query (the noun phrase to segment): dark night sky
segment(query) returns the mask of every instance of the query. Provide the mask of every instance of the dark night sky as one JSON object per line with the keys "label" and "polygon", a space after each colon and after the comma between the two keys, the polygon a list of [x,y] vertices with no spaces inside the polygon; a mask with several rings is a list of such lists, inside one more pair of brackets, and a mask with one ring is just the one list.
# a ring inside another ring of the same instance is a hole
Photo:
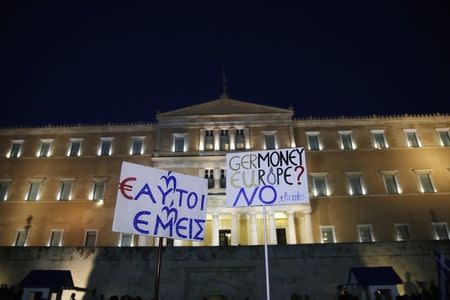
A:
{"label": "dark night sky", "polygon": [[450,10],[438,2],[388,1],[305,1],[295,6],[264,6],[260,4],[234,6],[225,0],[216,6],[193,5],[183,6],[172,3],[166,7],[154,6],[153,1],[87,2],[74,1],[70,3],[35,1],[28,4],[17,1],[3,1],[0,7],[0,72],[1,126],[59,123],[78,123],[154,121],[156,111],[166,111],[215,99],[221,94],[221,71],[224,64],[229,83],[229,94],[235,99],[282,107],[294,106],[297,116],[319,116],[450,112]]}

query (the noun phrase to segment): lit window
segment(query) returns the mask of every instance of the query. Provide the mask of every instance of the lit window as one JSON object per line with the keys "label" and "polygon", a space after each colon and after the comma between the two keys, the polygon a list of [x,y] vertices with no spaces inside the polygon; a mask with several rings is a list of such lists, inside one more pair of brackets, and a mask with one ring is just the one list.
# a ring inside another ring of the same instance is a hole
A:
{"label": "lit window", "polygon": [[414,129],[406,129],[402,130],[404,131],[407,141],[408,147],[413,148],[421,147],[421,145],[417,137],[416,130]]}
{"label": "lit window", "polygon": [[76,156],[80,156],[81,154],[81,147],[83,139],[77,138],[70,140],[69,150],[68,151],[67,156],[75,157]]}
{"label": "lit window", "polygon": [[436,240],[449,240],[449,235],[448,224],[445,222],[433,222],[432,225],[433,229],[434,237]]}
{"label": "lit window", "polygon": [[204,178],[208,180],[208,189],[214,188],[214,178],[213,174],[214,170],[212,169],[205,169],[205,174]]}
{"label": "lit window", "polygon": [[11,181],[10,179],[5,179],[7,180],[0,180],[0,203],[1,201],[5,201],[7,200],[9,188]]}
{"label": "lit window", "polygon": [[134,235],[130,234],[121,233],[120,236],[120,244],[118,244],[122,247],[130,247],[134,246],[133,241],[133,236]]}
{"label": "lit window", "polygon": [[87,230],[85,231],[85,235],[84,246],[87,247],[95,247],[97,242],[97,237],[98,231],[96,230]]}
{"label": "lit window", "polygon": [[352,137],[352,132],[350,131],[339,131],[340,138],[341,144],[341,149],[344,150],[352,150],[356,148],[354,145]]}
{"label": "lit window", "polygon": [[363,190],[361,178],[361,174],[360,173],[356,173],[350,172],[352,173],[347,173],[347,177],[349,185],[349,191],[350,195],[361,195],[365,194],[365,191]]}
{"label": "lit window", "polygon": [[35,201],[39,200],[39,196],[42,183],[42,180],[34,180],[32,181],[31,181],[29,190],[28,191],[26,198],[27,201]]}
{"label": "lit window", "polygon": [[17,231],[17,233],[15,241],[14,246],[22,247],[27,245],[28,235],[29,230],[23,229],[21,229]]}
{"label": "lit window", "polygon": [[328,194],[327,183],[326,178],[326,174],[312,174],[314,192],[314,196],[327,196]]}
{"label": "lit window", "polygon": [[101,139],[101,144],[98,155],[99,154],[101,156],[110,156],[112,152],[112,144],[113,138],[109,137],[104,137],[102,138]]}
{"label": "lit window", "polygon": [[50,240],[49,245],[51,247],[57,247],[62,246],[63,230],[51,230]]}
{"label": "lit window", "polygon": [[244,129],[236,129],[235,134],[236,132],[235,141],[235,148],[236,150],[240,150],[245,149],[245,138]]}
{"label": "lit window", "polygon": [[143,155],[144,151],[144,146],[143,148],[144,141],[144,137],[133,137],[132,140],[132,145],[131,154],[134,155]]}
{"label": "lit window", "polygon": [[371,130],[373,140],[374,148],[379,149],[384,149],[388,148],[384,132],[384,130]]}
{"label": "lit window", "polygon": [[439,136],[441,144],[441,146],[446,147],[450,146],[450,136],[449,129],[447,128],[437,128],[436,130]]}
{"label": "lit window", "polygon": [[359,240],[361,242],[374,242],[373,234],[372,230],[372,226],[367,224],[363,224],[365,225],[359,225],[357,226],[358,230]]}
{"label": "lit window", "polygon": [[58,198],[59,201],[67,201],[71,200],[72,189],[73,185],[73,180],[63,180],[60,182],[60,186]]}
{"label": "lit window", "polygon": [[226,176],[225,169],[221,169],[220,182],[220,188],[225,189],[226,187]]}
{"label": "lit window", "polygon": [[104,195],[106,182],[105,181],[95,180],[93,186],[92,200],[95,201],[100,201],[104,200]]}
{"label": "lit window", "polygon": [[228,151],[230,146],[230,142],[228,130],[221,130],[220,133],[220,150],[223,151]]}
{"label": "lit window", "polygon": [[383,172],[383,178],[387,194],[399,194],[400,191],[399,190],[398,182],[397,178],[396,173],[392,172]]}
{"label": "lit window", "polygon": [[418,178],[420,186],[420,189],[422,193],[434,193],[435,191],[431,178],[431,173],[429,172],[416,171],[417,173]]}
{"label": "lit window", "polygon": [[9,153],[7,156],[9,158],[17,158],[21,156],[22,152],[22,145],[24,141],[22,140],[13,140],[11,146]]}
{"label": "lit window", "polygon": [[174,133],[173,136],[173,152],[186,152],[187,148],[186,134]]}
{"label": "lit window", "polygon": [[213,130],[205,130],[205,150],[212,151],[210,150],[214,150],[214,135]]}
{"label": "lit window", "polygon": [[321,146],[319,140],[319,132],[306,132],[307,139],[308,143],[308,149],[311,150],[321,150]]}
{"label": "lit window", "polygon": [[41,140],[40,146],[38,154],[38,157],[46,157],[50,156],[50,151],[52,143],[53,140],[49,140],[47,139],[45,140]]}
{"label": "lit window", "polygon": [[320,226],[321,238],[322,243],[335,243],[335,237],[334,230],[334,226]]}
{"label": "lit window", "polygon": [[274,131],[265,131],[267,132],[263,132],[265,144],[265,150],[273,150],[277,149],[276,132]]}
{"label": "lit window", "polygon": [[410,230],[409,229],[409,225],[407,224],[395,224],[396,238],[397,241],[406,241],[411,240]]}

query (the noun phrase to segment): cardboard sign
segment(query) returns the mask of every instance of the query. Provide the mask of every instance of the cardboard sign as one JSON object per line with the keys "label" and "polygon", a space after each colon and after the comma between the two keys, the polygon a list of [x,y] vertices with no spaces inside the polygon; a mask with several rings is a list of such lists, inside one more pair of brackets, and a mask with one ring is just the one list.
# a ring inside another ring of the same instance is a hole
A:
{"label": "cardboard sign", "polygon": [[121,172],[112,229],[115,232],[127,233],[139,235],[164,237],[184,240],[203,241],[205,229],[207,190],[207,180],[203,178],[176,173],[131,163],[123,162]]}
{"label": "cardboard sign", "polygon": [[231,153],[226,156],[227,171],[226,176],[227,183],[226,190],[226,200],[227,206],[233,207],[242,206],[257,206],[268,205],[291,204],[309,203],[309,199],[306,164],[304,148],[290,148],[285,149],[251,152]]}

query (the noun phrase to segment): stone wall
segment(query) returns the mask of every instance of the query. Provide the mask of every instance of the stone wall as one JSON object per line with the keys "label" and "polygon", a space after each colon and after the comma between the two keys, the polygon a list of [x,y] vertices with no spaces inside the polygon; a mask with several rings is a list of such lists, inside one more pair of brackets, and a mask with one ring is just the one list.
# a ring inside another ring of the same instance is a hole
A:
{"label": "stone wall", "polygon": [[[367,244],[357,243],[320,244],[282,246],[269,246],[270,279],[272,299],[291,299],[292,294],[308,294],[313,299],[334,299],[337,284],[346,282],[349,268],[357,266],[392,266],[403,280],[407,272],[411,273],[412,280],[437,281],[436,266],[432,256],[433,247],[439,249],[444,253],[450,255],[450,241],[414,241],[412,242],[380,242]],[[42,247],[0,247],[0,284],[17,285],[31,269],[62,269],[71,270],[75,285],[79,287],[95,288],[108,299],[113,295],[122,295],[141,296],[144,300],[149,300],[153,294],[154,277],[157,247],[134,247],[126,248],[114,247],[96,248],[56,247],[52,248]],[[171,247],[164,250],[162,263],[160,293],[160,299],[201,299],[213,295],[224,295],[231,299],[265,299],[264,251],[262,246],[246,246],[244,247]],[[82,292],[78,292],[77,299],[86,298]],[[63,299],[69,299],[70,291],[63,294]],[[403,292],[401,285],[398,291]]]}

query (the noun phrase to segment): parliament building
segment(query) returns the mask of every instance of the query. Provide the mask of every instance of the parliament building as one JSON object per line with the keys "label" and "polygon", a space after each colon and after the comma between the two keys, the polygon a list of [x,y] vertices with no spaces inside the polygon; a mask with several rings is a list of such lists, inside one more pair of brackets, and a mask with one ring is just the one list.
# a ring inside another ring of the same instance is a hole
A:
{"label": "parliament building", "polygon": [[111,232],[121,165],[125,161],[206,178],[208,182],[207,215],[205,239],[202,243],[176,240],[165,241],[170,246],[231,246],[263,244],[263,224],[262,207],[250,207],[230,208],[225,205],[226,174],[225,157],[227,153],[299,147],[305,147],[310,198],[310,204],[283,205],[267,208],[268,244],[338,243],[342,242],[375,243],[379,241],[446,240],[450,239],[450,116],[441,114],[318,118],[294,119],[294,110],[273,107],[235,100],[224,97],[201,104],[157,114],[155,123],[50,126],[0,129],[0,246],[82,246],[91,247],[114,246],[156,246],[157,238],[127,235]]}

